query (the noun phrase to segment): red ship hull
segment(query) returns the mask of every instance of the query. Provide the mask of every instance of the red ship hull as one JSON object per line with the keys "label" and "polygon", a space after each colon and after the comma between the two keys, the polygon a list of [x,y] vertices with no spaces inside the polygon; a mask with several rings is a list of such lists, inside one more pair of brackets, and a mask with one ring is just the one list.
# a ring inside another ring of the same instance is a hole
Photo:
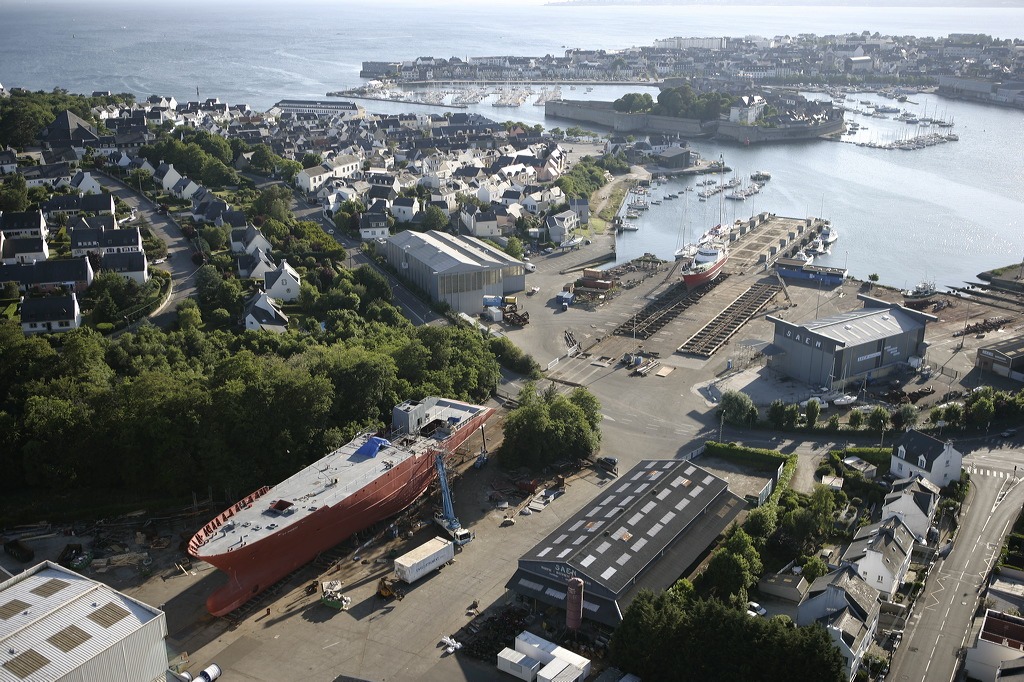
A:
{"label": "red ship hull", "polygon": [[[239,510],[251,504],[272,490],[269,486],[255,492],[234,505],[208,524],[193,537],[189,545],[189,553],[196,558],[206,561],[227,574],[229,582],[215,591],[207,599],[207,610],[216,617],[228,614],[280,580],[354,534],[404,510],[425,492],[435,478],[434,451],[408,459],[385,472],[370,484],[333,506],[323,507],[300,522],[269,535],[259,541],[227,553],[205,556],[199,550],[209,537]],[[485,422],[494,410],[487,409],[459,429],[442,446],[449,451],[456,449]]]}
{"label": "red ship hull", "polygon": [[692,274],[683,274],[682,278],[688,289],[691,289],[707,283],[715,279],[720,273],[728,259],[728,255],[716,262],[709,268],[703,272]]}

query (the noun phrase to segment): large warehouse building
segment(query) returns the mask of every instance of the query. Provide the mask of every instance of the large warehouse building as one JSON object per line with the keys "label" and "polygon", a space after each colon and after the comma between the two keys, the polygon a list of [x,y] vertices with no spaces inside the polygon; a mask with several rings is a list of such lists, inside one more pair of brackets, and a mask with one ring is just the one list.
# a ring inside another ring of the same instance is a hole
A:
{"label": "large warehouse building", "polygon": [[483,296],[501,296],[525,290],[525,264],[481,240],[471,237],[453,235],[438,231],[418,232],[404,231],[388,238],[383,248],[389,263],[407,280],[429,294],[432,300],[449,304],[454,311],[470,314],[480,313],[483,309]]}
{"label": "large warehouse building", "polygon": [[620,625],[624,613],[640,589],[660,591],[670,587],[710,546],[746,506],[744,500],[728,491],[727,482],[686,460],[644,460],[609,485],[606,490],[519,559],[518,569],[505,587],[539,604],[566,608],[567,581],[575,576],[583,579],[583,617],[613,627]]}
{"label": "large warehouse building", "polygon": [[165,641],[167,630],[164,613],[54,563],[44,562],[0,584],[0,682],[153,682],[165,679],[168,663]]}
{"label": "large warehouse building", "polygon": [[924,339],[926,325],[937,317],[861,294],[857,298],[864,302],[864,308],[800,324],[771,316],[766,317],[775,325],[772,347],[765,354],[770,356],[770,367],[785,375],[816,387],[825,386],[840,389],[846,386],[887,375],[913,357],[923,358],[926,348]]}

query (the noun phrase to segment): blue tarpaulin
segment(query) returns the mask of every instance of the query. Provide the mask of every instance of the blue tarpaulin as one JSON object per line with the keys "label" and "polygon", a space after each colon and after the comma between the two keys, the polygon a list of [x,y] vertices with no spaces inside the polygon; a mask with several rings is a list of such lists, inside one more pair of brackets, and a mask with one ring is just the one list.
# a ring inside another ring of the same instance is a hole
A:
{"label": "blue tarpaulin", "polygon": [[378,437],[372,437],[356,450],[356,454],[371,457],[376,456],[380,449],[391,446],[390,442],[386,439]]}

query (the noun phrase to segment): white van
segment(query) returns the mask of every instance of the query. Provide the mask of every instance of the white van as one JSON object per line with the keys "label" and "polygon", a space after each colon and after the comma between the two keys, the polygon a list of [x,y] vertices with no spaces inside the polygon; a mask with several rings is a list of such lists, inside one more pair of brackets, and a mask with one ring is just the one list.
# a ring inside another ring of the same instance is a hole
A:
{"label": "white van", "polygon": [[532,273],[536,271],[536,266],[532,263],[528,262],[524,262],[524,267],[526,272]]}

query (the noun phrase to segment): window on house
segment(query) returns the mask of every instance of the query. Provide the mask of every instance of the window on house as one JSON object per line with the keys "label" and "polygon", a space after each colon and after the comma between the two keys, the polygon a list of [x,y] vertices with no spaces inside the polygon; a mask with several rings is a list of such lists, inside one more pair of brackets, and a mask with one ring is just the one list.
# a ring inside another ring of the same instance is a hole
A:
{"label": "window on house", "polygon": [[882,582],[882,577],[880,574],[877,578],[877,582],[880,583]]}

